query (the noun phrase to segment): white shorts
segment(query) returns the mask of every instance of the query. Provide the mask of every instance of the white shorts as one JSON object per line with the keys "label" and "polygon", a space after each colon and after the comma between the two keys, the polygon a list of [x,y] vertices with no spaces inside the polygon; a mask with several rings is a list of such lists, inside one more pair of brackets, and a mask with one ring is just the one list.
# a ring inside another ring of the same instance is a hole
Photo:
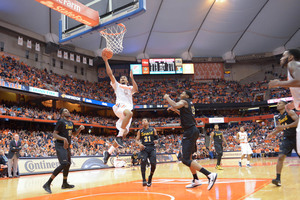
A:
{"label": "white shorts", "polygon": [[241,148],[241,151],[242,155],[248,155],[253,154],[253,153],[249,144],[250,143],[242,143],[240,144]]}
{"label": "white shorts", "polygon": [[126,162],[122,160],[114,160],[114,167],[116,168],[120,168],[125,166],[126,164]]}
{"label": "white shorts", "polygon": [[[116,127],[119,131],[121,129],[122,121],[123,123],[124,116],[123,112],[127,109],[131,111],[132,110],[132,106],[124,104],[116,104],[113,106],[113,110],[115,114],[119,119],[116,123]],[[129,132],[129,129],[131,124],[132,118],[129,121],[128,125],[126,127],[127,132]]]}

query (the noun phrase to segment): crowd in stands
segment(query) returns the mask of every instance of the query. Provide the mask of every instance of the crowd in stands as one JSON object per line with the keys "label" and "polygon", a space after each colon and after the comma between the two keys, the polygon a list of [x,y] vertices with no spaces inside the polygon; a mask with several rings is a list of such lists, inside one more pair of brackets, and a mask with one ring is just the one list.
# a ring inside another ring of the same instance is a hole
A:
{"label": "crowd in stands", "polygon": [[[0,115],[35,119],[50,120],[58,120],[60,116],[59,113],[59,109],[55,109],[42,106],[30,106],[29,104],[21,103],[18,104],[13,102],[3,101],[0,104]],[[108,127],[112,127],[115,126],[116,118],[112,118],[100,116],[96,113],[83,114],[83,113],[72,111],[71,114],[71,121],[86,124],[100,125]],[[267,114],[273,114],[269,109],[266,110],[257,112],[251,111],[253,112],[248,111],[247,113],[240,112],[239,110],[207,111],[202,111],[196,112],[196,119],[199,126],[202,121],[198,118],[213,117],[240,117],[260,115]],[[174,117],[170,115],[166,117],[160,116],[151,117],[150,125],[156,127],[168,127],[180,126],[180,119],[177,113]],[[134,117],[131,126],[132,128],[136,128],[141,126],[141,121],[142,117]]]}
{"label": "crowd in stands", "polygon": [[[139,105],[148,104],[167,104],[163,99],[163,94],[167,93],[172,95],[174,97],[178,97],[183,89],[190,89],[194,95],[194,103],[208,104],[213,103],[236,103],[260,101],[265,99],[256,97],[267,94],[268,98],[274,98],[291,96],[289,90],[281,88],[273,89],[269,91],[267,85],[268,81],[266,80],[243,85],[236,81],[218,80],[202,83],[191,80],[169,79],[164,80],[136,80],[140,90],[134,97],[134,103]],[[108,102],[115,102],[115,98],[113,90],[108,81],[94,82],[90,82],[86,80],[81,80],[65,75],[61,75],[48,72],[46,69],[42,70],[29,66],[10,57],[2,56],[0,59],[0,79],[9,82],[51,90],[75,96],[83,97]],[[277,78],[285,78],[282,74]]]}
{"label": "crowd in stands", "polygon": [[[280,135],[273,139],[266,140],[266,136],[274,129],[272,120],[258,124],[255,122],[247,122],[232,124],[227,127],[220,128],[220,131],[223,131],[225,139],[226,139],[229,147],[224,147],[224,151],[240,151],[239,143],[236,140],[236,135],[241,125],[243,125],[249,134],[254,130],[255,126],[259,126],[255,135],[250,142],[252,148],[255,156],[274,156],[279,150],[279,141]],[[41,130],[37,131],[2,129],[0,132],[0,149],[3,149],[6,154],[9,149],[9,143],[14,133],[15,134],[19,134],[22,144],[21,157],[42,157],[55,156],[56,154],[54,146],[54,141],[52,136],[52,132],[44,131]],[[106,149],[110,146],[115,136],[101,136],[89,134],[81,134],[78,136],[72,138],[71,151],[73,156],[101,156]],[[181,148],[182,134],[179,130],[176,129],[169,134],[163,134],[159,132],[159,137],[158,144],[156,145],[158,153],[179,153]],[[209,157],[209,153],[205,144],[205,134],[209,134],[213,129],[206,129],[207,133],[201,134],[197,141],[197,148],[198,150],[194,157],[200,159]],[[139,151],[139,148],[135,141],[135,133],[125,139],[125,147],[119,150],[118,154],[131,154],[135,151]]]}

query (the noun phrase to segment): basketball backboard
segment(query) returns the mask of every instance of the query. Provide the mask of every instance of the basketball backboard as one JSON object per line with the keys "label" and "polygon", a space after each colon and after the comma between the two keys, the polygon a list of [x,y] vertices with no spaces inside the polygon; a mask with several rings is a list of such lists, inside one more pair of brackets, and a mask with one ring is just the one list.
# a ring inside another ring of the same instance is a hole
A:
{"label": "basketball backboard", "polygon": [[61,15],[61,19],[59,22],[59,42],[62,43],[66,42],[70,40],[84,35],[90,33],[94,31],[99,31],[107,27],[130,19],[136,16],[145,12],[146,10],[146,0],[79,0],[77,1],[99,12],[100,20],[99,25],[92,27],[81,23],[75,20],[64,15]]}

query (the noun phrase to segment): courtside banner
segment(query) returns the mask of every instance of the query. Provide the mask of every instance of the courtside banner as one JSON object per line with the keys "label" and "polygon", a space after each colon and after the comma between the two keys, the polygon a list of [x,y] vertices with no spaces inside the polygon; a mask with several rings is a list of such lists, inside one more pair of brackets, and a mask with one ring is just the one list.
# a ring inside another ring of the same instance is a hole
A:
{"label": "courtside banner", "polygon": [[[53,171],[56,167],[60,165],[58,159],[55,157],[47,157],[45,158],[20,158],[18,163],[19,167],[19,171],[21,175],[35,174],[44,173],[48,173],[53,172]],[[103,164],[103,157],[98,157],[94,156],[96,157],[72,157],[71,162],[70,171],[84,170],[102,168],[112,167],[113,165],[108,163],[108,166]]]}
{"label": "courtside banner", "polygon": [[81,101],[82,100],[81,97],[78,97],[66,94],[62,93],[59,93],[59,97],[66,99],[77,101]]}
{"label": "courtside banner", "polygon": [[82,98],[82,101],[88,103],[98,105],[109,107],[113,107],[114,105],[114,104],[106,102],[104,102],[96,100],[86,98]]}
{"label": "courtside banner", "polygon": [[[60,165],[58,159],[55,157],[46,157],[42,158],[20,158],[18,164],[20,175],[40,174],[43,173],[50,173],[54,171],[54,169]],[[97,169],[113,167],[114,165],[115,156],[110,157],[106,166],[103,162],[103,157],[97,156],[86,156],[82,157],[78,156],[71,157],[71,162],[70,171]],[[173,162],[178,161],[176,154],[157,154],[157,163],[168,162]],[[131,155],[126,155],[122,156],[119,156],[119,160],[122,160],[126,162],[126,164],[131,164]]]}
{"label": "courtside banner", "polygon": [[0,80],[0,86],[13,89],[21,90],[25,91],[29,91],[29,87],[27,86],[21,85],[17,83],[13,83],[5,81],[1,79]]}
{"label": "courtside banner", "polygon": [[94,26],[99,25],[99,14],[97,11],[90,8],[86,6],[75,0],[35,0],[38,2],[42,4],[71,18],[79,22],[89,26]]}
{"label": "courtside banner", "polygon": [[59,93],[57,92],[43,89],[29,86],[29,92],[36,93],[44,95],[53,96],[55,97],[59,97]]}

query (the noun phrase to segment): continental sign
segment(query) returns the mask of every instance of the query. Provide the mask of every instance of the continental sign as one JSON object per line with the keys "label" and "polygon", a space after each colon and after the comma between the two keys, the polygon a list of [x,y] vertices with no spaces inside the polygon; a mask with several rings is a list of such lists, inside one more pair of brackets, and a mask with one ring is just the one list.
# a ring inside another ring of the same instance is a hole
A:
{"label": "continental sign", "polygon": [[65,15],[79,22],[89,26],[95,26],[99,24],[99,13],[96,11],[86,6],[75,0],[35,0],[38,2],[48,7]]}
{"label": "continental sign", "polygon": [[[54,171],[54,169],[60,165],[56,157],[47,157],[45,158],[20,158],[18,163],[19,167],[19,171],[21,175],[37,174],[42,173],[49,173]],[[72,157],[71,162],[70,171],[97,169],[113,167],[115,158],[114,156],[111,157],[106,166],[103,162],[103,157],[95,156],[91,156],[89,157]],[[168,162],[173,162],[178,160],[175,154],[157,154],[157,163]],[[127,163],[131,163],[131,156],[119,156],[119,159],[123,160]]]}

